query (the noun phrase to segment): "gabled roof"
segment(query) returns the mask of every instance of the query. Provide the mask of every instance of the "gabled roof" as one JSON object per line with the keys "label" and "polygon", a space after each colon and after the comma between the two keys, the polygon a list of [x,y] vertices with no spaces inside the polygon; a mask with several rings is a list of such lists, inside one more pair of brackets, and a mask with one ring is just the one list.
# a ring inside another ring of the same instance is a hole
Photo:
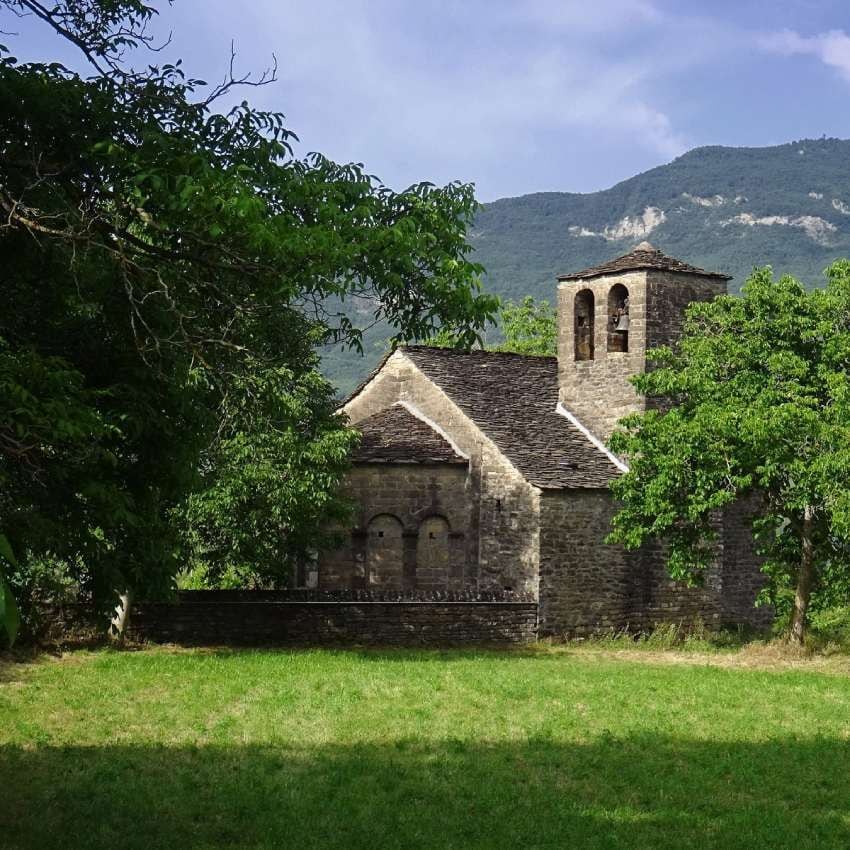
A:
{"label": "gabled roof", "polygon": [[396,462],[419,463],[448,463],[467,464],[467,459],[460,455],[444,437],[402,405],[397,404],[360,421],[354,426],[362,435],[360,446],[351,457],[355,463],[379,463]]}
{"label": "gabled roof", "polygon": [[558,413],[558,375],[556,358],[483,351],[468,352],[423,346],[406,346],[399,349],[468,416],[531,484],[541,488],[605,488],[620,472],[609,454],[566,417]]}
{"label": "gabled roof", "polygon": [[730,280],[731,276],[716,272],[707,271],[666,255],[648,242],[642,242],[627,254],[604,263],[581,271],[557,276],[559,281],[579,280],[628,271],[645,270],[656,270],[698,275],[723,280]]}

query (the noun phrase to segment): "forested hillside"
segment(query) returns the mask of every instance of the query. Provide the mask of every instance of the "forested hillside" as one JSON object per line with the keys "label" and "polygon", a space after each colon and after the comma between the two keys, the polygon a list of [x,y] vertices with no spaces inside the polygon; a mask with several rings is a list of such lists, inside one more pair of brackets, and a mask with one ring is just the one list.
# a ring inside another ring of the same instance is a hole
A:
{"label": "forested hillside", "polygon": [[[732,274],[731,290],[737,290],[754,265],[771,264],[777,271],[793,273],[812,287],[823,283],[822,270],[835,258],[850,256],[850,141],[834,139],[806,140],[768,148],[703,147],[603,191],[586,194],[550,192],[498,200],[486,205],[479,213],[469,236],[476,250],[474,259],[486,266],[486,289],[514,301],[528,295],[553,300],[558,273],[584,268],[626,252],[637,242],[647,239],[668,254],[706,268]],[[325,371],[345,394],[374,366],[384,347],[381,329],[375,329],[366,339],[366,357],[338,350],[324,353]]]}

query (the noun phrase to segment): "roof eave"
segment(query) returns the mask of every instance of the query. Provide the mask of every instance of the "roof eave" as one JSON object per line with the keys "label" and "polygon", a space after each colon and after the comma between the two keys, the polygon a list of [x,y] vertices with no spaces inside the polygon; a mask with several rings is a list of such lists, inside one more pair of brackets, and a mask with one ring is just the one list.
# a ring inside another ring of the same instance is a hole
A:
{"label": "roof eave", "polygon": [[666,272],[682,275],[686,275],[711,278],[728,281],[733,279],[733,276],[717,272],[700,272],[685,270],[681,270],[659,269],[652,266],[636,266],[632,267],[627,267],[614,270],[590,274],[576,273],[556,276],[559,282],[590,280],[598,278],[613,276],[636,271],[644,271],[649,272],[653,271]]}
{"label": "roof eave", "polygon": [[458,457],[444,459],[434,458],[425,459],[403,458],[358,458],[354,457],[351,462],[355,465],[378,464],[382,465],[395,464],[427,466],[441,466],[445,465],[464,466],[468,466],[469,461]]}

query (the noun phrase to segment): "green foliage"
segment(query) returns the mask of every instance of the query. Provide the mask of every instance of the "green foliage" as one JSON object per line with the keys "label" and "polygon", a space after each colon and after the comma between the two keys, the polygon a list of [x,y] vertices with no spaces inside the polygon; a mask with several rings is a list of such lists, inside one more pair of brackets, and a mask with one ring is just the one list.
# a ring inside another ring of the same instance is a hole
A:
{"label": "green foliage", "polygon": [[480,266],[470,261],[465,227],[476,206],[471,185],[419,185],[394,193],[358,165],[333,163],[317,153],[297,160],[282,116],[242,103],[223,115],[216,105],[239,84],[233,78],[212,89],[187,74],[179,62],[131,69],[122,56],[150,45],[144,30],[156,8],[138,0],[63,2],[47,5],[31,0],[0,0],[0,12],[29,12],[82,50],[92,74],[84,77],[52,62],[23,64],[0,48],[0,249],[5,301],[0,327],[0,523],[23,562],[49,558],[107,611],[117,587],[149,595],[168,593],[180,565],[201,559],[213,574],[236,565],[279,578],[304,549],[323,544],[319,515],[332,521],[345,508],[337,492],[349,438],[343,421],[330,416],[331,390],[317,372],[315,345],[328,342],[358,348],[363,335],[339,305],[364,303],[395,340],[424,337],[444,327],[472,346],[495,311],[497,301],[479,290]]}
{"label": "green foliage", "polygon": [[[510,302],[500,304],[497,320],[503,339],[500,343],[484,345],[487,350],[542,356],[554,356],[557,352],[557,314],[547,301],[536,302],[530,295],[518,303]],[[435,347],[448,348],[465,348],[462,339],[448,329],[441,329],[438,333],[428,338],[427,344]]]}
{"label": "green foliage", "polygon": [[535,302],[533,296],[526,296],[520,303],[508,302],[502,305],[499,316],[501,329],[504,335],[504,342],[492,348],[497,351],[506,351],[529,355],[551,356],[557,354],[557,314],[548,301]]}
{"label": "green foliage", "polygon": [[313,370],[297,376],[284,367],[265,369],[259,366],[235,383],[224,405],[221,426],[212,449],[205,454],[204,485],[186,501],[184,517],[197,559],[204,564],[203,586],[234,585],[233,577],[240,577],[243,585],[258,581],[267,584],[285,583],[299,560],[307,559],[317,543],[328,535],[328,526],[348,520],[348,504],[336,494],[336,485],[349,467],[348,457],[357,440],[357,432],[341,428],[331,387]]}
{"label": "green foliage", "polygon": [[457,348],[462,346],[457,338],[450,330],[442,329],[435,334],[429,337],[425,342],[429,346],[440,348]]}
{"label": "green foliage", "polygon": [[48,553],[37,555],[31,551],[20,558],[8,575],[8,581],[18,606],[20,619],[19,642],[37,642],[51,632],[53,607],[79,602],[79,584],[75,578],[85,572],[80,564],[69,564],[67,560]]}
{"label": "green foliage", "polygon": [[811,619],[811,642],[816,649],[826,653],[834,652],[844,654],[850,654],[850,606],[846,595],[842,604],[830,607],[826,606],[819,607],[812,612]]}
{"label": "green foliage", "polygon": [[6,570],[17,566],[16,558],[9,542],[5,535],[0,534],[0,624],[5,632],[8,643],[13,644],[17,635],[20,621],[16,602],[9,584],[5,575]]}
{"label": "green foliage", "polygon": [[828,269],[828,288],[810,292],[790,276],[774,280],[769,269],[754,271],[739,297],[726,296],[689,307],[683,336],[676,352],[662,348],[649,353],[655,368],[633,380],[638,391],[661,405],[644,414],[627,417],[610,441],[614,451],[629,458],[630,470],[612,486],[623,507],[614,520],[612,540],[633,548],[654,537],[668,541],[670,573],[678,579],[699,580],[710,562],[717,515],[747,496],[757,511],[754,529],[768,576],[767,597],[781,610],[788,605],[790,590],[799,584],[803,539],[812,540],[818,593],[830,602],[846,591],[850,538],[850,262],[840,260]]}

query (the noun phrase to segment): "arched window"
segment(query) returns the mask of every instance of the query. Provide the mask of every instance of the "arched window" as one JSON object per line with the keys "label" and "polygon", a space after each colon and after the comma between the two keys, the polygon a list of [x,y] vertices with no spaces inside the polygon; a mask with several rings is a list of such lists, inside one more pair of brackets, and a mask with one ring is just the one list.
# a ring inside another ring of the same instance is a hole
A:
{"label": "arched window", "polygon": [[623,284],[616,284],[609,290],[608,304],[607,351],[612,352],[628,352],[629,326],[629,295],[628,290]]}
{"label": "arched window", "polygon": [[416,588],[432,590],[441,590],[448,588],[450,559],[449,540],[450,527],[447,520],[440,516],[432,516],[425,519],[420,525],[417,543]]}
{"label": "arched window", "polygon": [[574,327],[575,361],[591,360],[594,358],[594,297],[592,291],[585,288],[576,294],[574,302]]}
{"label": "arched window", "polygon": [[387,514],[381,514],[374,517],[369,523],[367,531],[366,560],[366,581],[369,586],[378,586],[386,588],[400,589],[402,584],[403,566],[403,554],[402,523],[394,516]]}

